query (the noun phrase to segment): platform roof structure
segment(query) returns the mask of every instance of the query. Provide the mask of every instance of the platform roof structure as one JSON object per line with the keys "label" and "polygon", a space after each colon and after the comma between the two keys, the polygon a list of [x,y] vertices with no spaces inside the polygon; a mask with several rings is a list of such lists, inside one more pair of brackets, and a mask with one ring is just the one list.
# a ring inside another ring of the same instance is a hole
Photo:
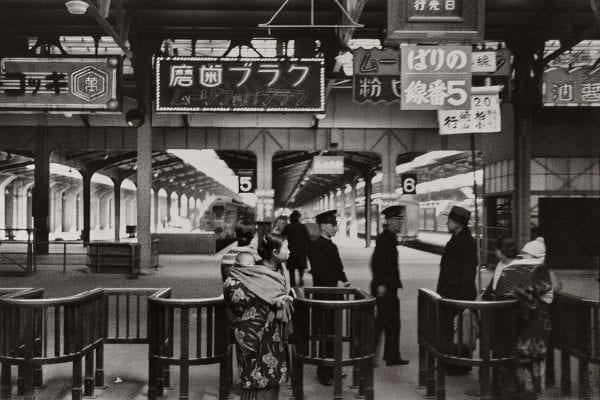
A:
{"label": "platform roof structure", "polygon": [[[274,38],[280,40],[294,40],[296,55],[308,55],[314,51],[314,40],[320,40],[325,45],[319,50],[329,61],[354,38],[385,40],[387,0],[310,1],[300,0],[89,0],[91,12],[81,15],[73,15],[66,11],[65,0],[0,0],[0,49],[21,56],[34,53],[38,46],[53,46],[66,53],[60,42],[61,35],[92,37],[94,42],[88,52],[97,53],[101,38],[110,36],[128,59],[140,52],[140,38],[153,43],[157,51],[164,48],[165,40],[229,40],[229,48],[252,45],[252,38]],[[600,39],[600,0],[487,0],[485,12],[485,40],[505,42],[510,45],[559,39],[561,47],[548,57],[559,55],[584,39]],[[320,152],[290,152],[277,154],[273,160],[273,170],[278,176],[272,181],[276,194],[275,204],[279,206],[300,204],[356,178],[375,172],[381,163],[375,154],[344,153],[346,169],[341,176],[316,176],[309,173],[312,158]],[[59,155],[69,165],[87,164],[111,177],[135,177],[135,153],[115,153],[95,151]],[[207,184],[206,177],[165,152],[154,152],[153,168],[160,187],[170,187],[176,182]],[[220,156],[235,170],[255,167],[254,155],[241,152],[220,152]],[[134,76],[126,76],[126,95],[140,99],[143,95],[136,88]],[[399,163],[409,161],[419,154],[408,154]],[[334,79],[332,71],[327,70],[328,78]],[[29,45],[33,37],[37,44]]]}

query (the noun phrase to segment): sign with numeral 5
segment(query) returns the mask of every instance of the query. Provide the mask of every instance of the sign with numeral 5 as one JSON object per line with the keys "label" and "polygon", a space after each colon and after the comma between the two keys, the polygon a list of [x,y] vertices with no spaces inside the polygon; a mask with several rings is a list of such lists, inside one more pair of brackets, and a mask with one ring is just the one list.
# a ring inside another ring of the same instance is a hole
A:
{"label": "sign with numeral 5", "polygon": [[250,193],[254,192],[256,185],[255,175],[253,170],[238,170],[238,193]]}
{"label": "sign with numeral 5", "polygon": [[401,181],[403,194],[416,194],[417,179],[417,175],[415,174],[401,174]]}

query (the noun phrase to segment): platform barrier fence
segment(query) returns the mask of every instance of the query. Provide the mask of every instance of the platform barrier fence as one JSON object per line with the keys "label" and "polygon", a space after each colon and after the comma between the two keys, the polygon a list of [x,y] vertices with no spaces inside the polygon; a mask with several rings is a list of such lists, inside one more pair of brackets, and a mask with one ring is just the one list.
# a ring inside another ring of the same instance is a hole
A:
{"label": "platform barrier fence", "polygon": [[295,400],[304,399],[303,380],[303,364],[332,367],[334,372],[333,379],[334,399],[342,399],[342,367],[353,367],[353,386],[358,387],[359,395],[368,400],[374,399],[373,384],[374,380],[375,334],[374,329],[375,299],[359,289],[352,288],[306,287],[295,289],[293,324],[292,382]]}
{"label": "platform barrier fence", "polygon": [[426,394],[440,400],[445,399],[446,393],[445,384],[446,366],[479,367],[481,399],[487,400],[497,397],[498,389],[498,369],[502,366],[508,366],[516,360],[515,352],[519,319],[519,307],[516,300],[488,302],[472,301],[460,301],[445,299],[429,289],[420,289],[418,296],[419,386],[426,387]]}
{"label": "platform barrier fence", "polygon": [[[147,297],[158,292],[168,296],[170,289],[143,288],[95,289],[67,297],[43,299],[43,289],[27,288],[0,288],[0,337],[1,395],[2,399],[10,399],[12,391],[11,381],[12,365],[18,365],[17,394],[29,399],[35,399],[35,388],[43,385],[42,365],[72,362],[73,367],[71,391],[73,399],[80,399],[84,396],[93,396],[94,388],[104,386],[104,344],[148,343],[148,335],[144,329],[146,320]],[[85,371],[82,375],[82,366]]]}
{"label": "platform barrier fence", "polygon": [[149,362],[149,388],[148,397],[152,400],[164,395],[164,388],[170,386],[169,365],[176,365],[180,367],[179,399],[189,399],[189,366],[219,364],[219,400],[228,399],[231,385],[231,347],[229,341],[229,327],[225,303],[222,297],[207,299],[170,299],[167,292],[159,292],[149,297],[148,302]]}
{"label": "platform barrier fence", "polygon": [[[590,364],[600,366],[600,302],[582,298],[562,292],[556,292],[552,305],[552,346],[560,352],[561,381],[560,385],[562,396],[570,396],[572,391],[571,372],[571,357],[575,358],[578,363],[578,399],[592,399],[594,395],[590,379]],[[549,351],[546,368],[546,384],[551,385],[555,384],[555,368],[554,351]]]}

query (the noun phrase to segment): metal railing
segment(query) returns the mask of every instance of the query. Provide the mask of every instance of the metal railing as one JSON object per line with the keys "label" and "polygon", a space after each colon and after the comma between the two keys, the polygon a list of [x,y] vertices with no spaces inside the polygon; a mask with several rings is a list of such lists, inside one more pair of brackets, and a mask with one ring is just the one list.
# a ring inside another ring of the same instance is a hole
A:
{"label": "metal railing", "polygon": [[[19,377],[17,383],[18,395],[34,396],[34,387],[42,387],[42,365],[69,362],[73,362],[72,395],[74,399],[93,395],[94,387],[104,386],[104,344],[149,343],[149,337],[146,325],[148,305],[146,300],[153,294],[170,295],[170,288],[99,288],[68,297],[43,299],[43,289],[23,288],[0,288],[0,361],[2,365],[1,392],[2,398],[10,398],[11,388],[11,365],[19,365]],[[85,358],[85,375],[80,371]]]}
{"label": "metal railing", "polygon": [[[578,360],[578,398],[583,399],[592,399],[592,390],[590,382],[590,364],[600,365],[600,302],[582,298],[562,292],[556,292],[551,306],[552,314],[552,346],[560,351],[561,385],[562,396],[569,396],[572,390],[571,373],[571,356]],[[549,386],[555,384],[554,352],[551,347],[548,352],[546,374],[546,381]]]}
{"label": "metal railing", "polygon": [[[497,381],[493,381],[491,371],[496,378],[498,368],[503,365],[509,365],[516,360],[516,345],[519,320],[519,308],[516,300],[502,301],[461,301],[445,299],[429,289],[419,289],[418,300],[419,381],[419,386],[425,386],[427,396],[435,396],[439,400],[445,399],[446,392],[445,387],[446,366],[479,367],[480,379],[480,391],[482,399],[491,399],[493,391],[497,391]],[[473,334],[473,318],[477,318],[478,334]]]}
{"label": "metal railing", "polygon": [[[33,239],[33,229],[8,228],[0,229],[0,238],[3,237],[4,246],[0,246],[0,275],[30,275],[36,272],[35,265]],[[23,236],[22,239],[16,239],[16,236]],[[23,235],[18,234],[23,232]]]}
{"label": "metal railing", "polygon": [[293,289],[295,294],[293,322],[294,326],[293,341],[292,380],[295,400],[304,399],[303,382],[303,364],[333,367],[333,379],[334,399],[342,399],[342,368],[346,366],[354,366],[353,385],[358,387],[360,395],[369,400],[374,399],[373,384],[373,365],[375,353],[375,330],[374,326],[375,306],[375,299],[364,292],[354,288],[309,287]]}
{"label": "metal railing", "polygon": [[229,343],[229,328],[225,303],[222,297],[207,299],[168,299],[170,291],[153,294],[148,300],[149,366],[149,385],[148,398],[154,400],[163,395],[164,388],[170,385],[168,369],[170,365],[178,365],[180,369],[180,398],[187,399],[189,395],[189,367],[196,365],[220,364],[219,399],[224,400],[228,398],[231,385],[231,347]]}

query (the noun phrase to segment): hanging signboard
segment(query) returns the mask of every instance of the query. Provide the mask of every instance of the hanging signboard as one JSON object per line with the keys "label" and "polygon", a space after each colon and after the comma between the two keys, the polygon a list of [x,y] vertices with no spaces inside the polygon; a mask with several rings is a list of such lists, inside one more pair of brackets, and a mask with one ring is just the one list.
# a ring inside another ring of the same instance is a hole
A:
{"label": "hanging signboard", "polygon": [[312,175],[323,174],[335,174],[339,175],[344,173],[344,156],[316,156],[313,158],[312,171]]}
{"label": "hanging signboard", "polygon": [[401,83],[402,91],[401,110],[429,110],[452,109],[467,109],[471,91],[471,46],[423,46],[407,45],[401,47]]}
{"label": "hanging signboard", "polygon": [[392,0],[387,0],[387,23],[388,41],[397,43],[409,41],[423,43],[452,43],[463,42],[476,43],[483,40],[484,32],[485,0],[408,0],[404,1]]}
{"label": "hanging signboard", "polygon": [[256,185],[256,177],[253,169],[249,169],[237,170],[238,182],[238,193],[251,193],[255,191]]}
{"label": "hanging signboard", "polygon": [[501,132],[501,118],[499,94],[500,86],[487,86],[485,87],[472,87],[471,106],[470,110],[442,110],[438,111],[439,133],[443,135],[473,133]]}
{"label": "hanging signboard", "polygon": [[506,49],[501,49],[493,51],[474,51],[472,54],[472,71],[473,75],[486,76],[494,76],[498,77],[502,76],[506,77],[510,76],[511,70],[510,50]]}
{"label": "hanging signboard", "polygon": [[400,99],[400,52],[396,49],[366,49],[360,48],[353,51],[354,68],[353,81],[353,100],[358,103],[370,101],[375,103],[379,101],[392,102]]}
{"label": "hanging signboard", "polygon": [[114,56],[109,58],[3,58],[0,63],[0,109],[21,110],[54,110],[77,111],[117,111],[121,106],[118,80],[120,75],[120,60]]}
{"label": "hanging signboard", "polygon": [[600,66],[593,71],[591,66],[583,66],[569,69],[560,67],[552,67],[545,70],[542,79],[542,89],[543,105],[547,107],[556,106],[587,106],[600,107]]}
{"label": "hanging signboard", "polygon": [[242,111],[251,112],[287,111],[304,112],[324,112],[325,101],[324,60],[320,58],[303,58],[299,59],[281,58],[225,58],[203,57],[159,57],[156,62],[156,110],[170,112]]}
{"label": "hanging signboard", "polygon": [[401,180],[402,194],[416,194],[417,178],[417,174],[411,174],[401,174]]}

